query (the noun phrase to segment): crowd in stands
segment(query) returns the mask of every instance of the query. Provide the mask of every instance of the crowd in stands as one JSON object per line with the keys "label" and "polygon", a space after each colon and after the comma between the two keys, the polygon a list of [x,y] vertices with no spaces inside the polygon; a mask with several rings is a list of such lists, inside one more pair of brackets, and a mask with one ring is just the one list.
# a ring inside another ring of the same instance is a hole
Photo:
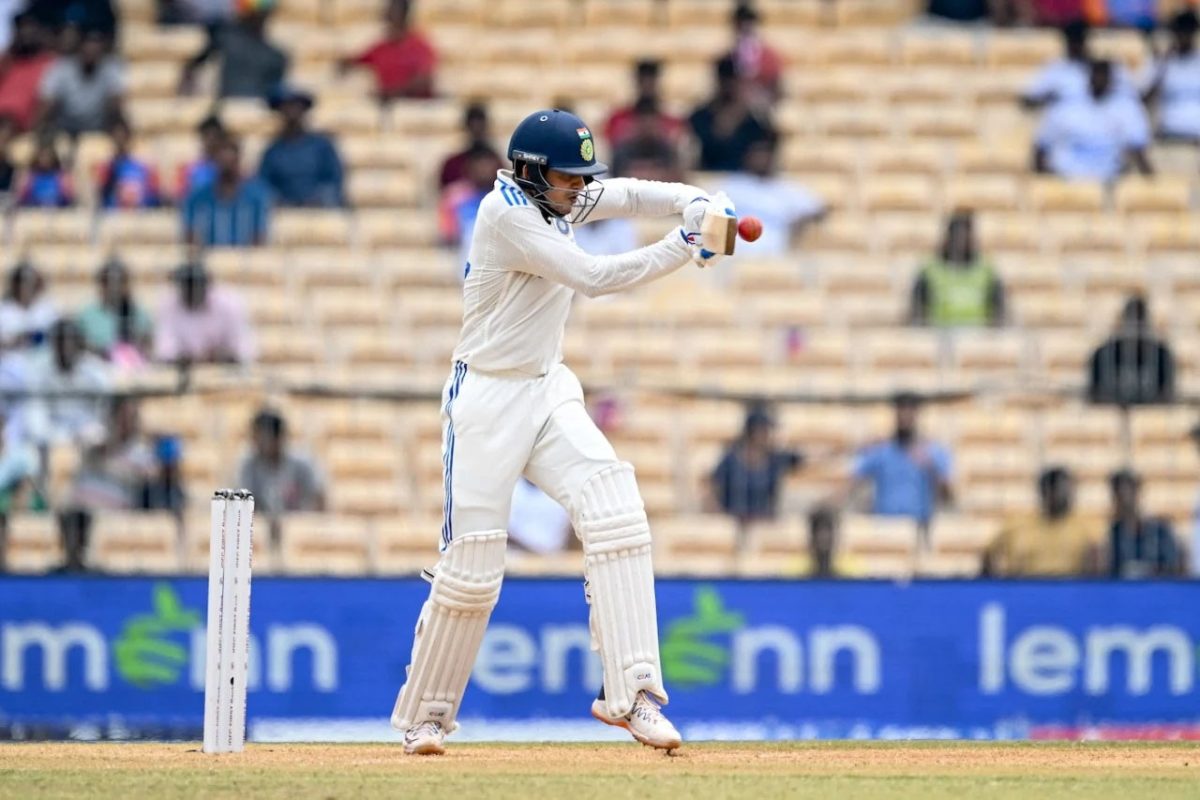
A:
{"label": "crowd in stands", "polygon": [[[170,177],[141,155],[126,106],[128,76],[117,47],[118,20],[107,2],[75,4],[71,15],[46,10],[66,5],[31,2],[0,33],[0,207],[131,209],[178,208],[181,240],[196,254],[172,273],[172,289],[153,308],[138,296],[129,270],[116,254],[97,270],[97,298],[81,310],[59,307],[32,254],[9,271],[0,308],[0,389],[14,397],[3,402],[4,433],[0,453],[0,516],[21,509],[55,509],[62,521],[70,569],[84,568],[89,512],[105,509],[158,509],[181,516],[189,493],[181,478],[181,441],[169,432],[143,432],[136,396],[105,399],[117,376],[155,364],[250,364],[257,347],[244,301],[206,269],[202,252],[208,247],[254,247],[270,242],[273,208],[347,208],[346,172],[336,139],[310,125],[315,96],[290,81],[291,53],[268,29],[274,0],[241,0],[232,4],[162,2],[162,22],[205,26],[208,40],[179,73],[179,94],[196,94],[206,65],[215,64],[214,112],[198,126],[198,157]],[[683,181],[691,170],[715,173],[741,213],[761,217],[766,232],[757,243],[738,246],[746,256],[787,257],[809,227],[832,213],[822,197],[779,173],[780,136],[772,119],[784,92],[786,54],[767,43],[753,2],[738,2],[730,17],[729,50],[711,65],[712,96],[685,116],[676,116],[661,84],[663,64],[650,58],[635,63],[631,98],[601,121],[614,176]],[[929,13],[951,19],[1038,20],[1062,25],[1064,52],[1034,76],[1019,101],[1040,118],[1030,158],[1030,171],[1110,183],[1130,171],[1153,175],[1149,150],[1155,138],[1200,142],[1200,62],[1197,15],[1186,10],[1168,20],[1169,39],[1140,76],[1093,54],[1086,21],[1054,18],[1044,4],[933,0]],[[982,570],[992,575],[1149,577],[1180,574],[1184,556],[1167,523],[1141,512],[1139,475],[1126,470],[1112,475],[1113,514],[1106,528],[1072,513],[1073,478],[1067,469],[1053,466],[1038,478],[1041,512],[1006,526],[989,546]],[[954,503],[952,453],[919,430],[920,397],[896,395],[894,431],[855,454],[845,488],[814,506],[809,519],[814,576],[842,575],[837,546],[840,511],[861,506],[875,515],[908,518],[926,532],[935,514]],[[973,210],[961,207],[948,216],[942,247],[921,264],[911,291],[911,324],[947,328],[1004,326],[1011,315],[1001,270],[977,244]],[[710,475],[708,505],[749,525],[778,516],[784,479],[809,463],[802,449],[778,443],[772,410],[757,405]],[[1170,402],[1174,397],[1175,366],[1169,345],[1155,336],[1144,297],[1130,297],[1114,333],[1081,368],[1091,402],[1123,406]],[[285,418],[266,407],[250,423],[248,451],[236,474],[268,517],[326,508],[326,480],[315,462],[289,448]],[[474,101],[464,108],[462,148],[445,159],[437,173],[439,235],[465,261],[476,211],[505,161],[485,103]],[[337,64],[340,71],[369,70],[380,103],[437,96],[438,53],[411,21],[411,2],[391,1],[380,41]],[[533,553],[557,550],[574,540],[564,513],[531,485],[521,484],[514,499],[513,539]],[[277,127],[257,165],[246,164],[238,136],[221,121],[220,100],[259,100],[277,115]],[[80,135],[107,133],[112,155],[94,177],[95,196],[82,197],[72,168]],[[576,241],[591,253],[617,253],[637,246],[637,233],[627,221],[612,220],[579,227]],[[45,482],[51,450],[63,442],[79,446],[80,462],[67,496],[50,497]],[[13,163],[11,142],[27,132],[35,137],[28,163]]]}

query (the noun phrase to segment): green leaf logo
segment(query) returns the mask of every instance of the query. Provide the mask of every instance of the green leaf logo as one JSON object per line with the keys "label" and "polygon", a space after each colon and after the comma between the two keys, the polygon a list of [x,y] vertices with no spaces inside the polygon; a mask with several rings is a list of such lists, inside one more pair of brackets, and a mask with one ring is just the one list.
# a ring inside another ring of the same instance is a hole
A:
{"label": "green leaf logo", "polygon": [[744,617],[741,613],[727,611],[718,592],[711,586],[697,587],[694,597],[694,609],[692,615],[675,620],[669,625],[661,647],[661,654],[664,676],[669,682],[683,688],[716,684],[722,679],[730,659],[729,646],[707,641],[708,637],[734,632],[744,626]]}
{"label": "green leaf logo", "polygon": [[184,646],[169,638],[173,634],[190,631],[201,623],[199,611],[182,607],[178,596],[168,583],[159,583],[154,586],[153,613],[136,615],[128,621],[113,647],[117,672],[129,683],[139,688],[146,689],[175,683],[189,660],[189,654]]}

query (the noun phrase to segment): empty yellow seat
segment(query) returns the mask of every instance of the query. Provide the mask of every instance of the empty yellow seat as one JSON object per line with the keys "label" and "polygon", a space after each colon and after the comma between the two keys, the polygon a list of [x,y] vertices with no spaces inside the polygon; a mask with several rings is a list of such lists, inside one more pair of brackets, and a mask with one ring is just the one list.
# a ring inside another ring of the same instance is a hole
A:
{"label": "empty yellow seat", "polygon": [[165,512],[122,512],[103,510],[92,514],[91,547],[94,564],[108,572],[145,572],[168,573],[178,569],[184,556],[183,540],[175,518]]}
{"label": "empty yellow seat", "polygon": [[37,514],[17,514],[9,518],[8,525],[6,561],[8,571],[17,573],[44,572],[61,565],[63,558],[57,520],[53,513]]}
{"label": "empty yellow seat", "polygon": [[1104,186],[1098,183],[1064,181],[1058,178],[1037,178],[1031,182],[1029,195],[1031,207],[1036,210],[1096,212],[1102,208],[1104,201]]}
{"label": "empty yellow seat", "polygon": [[350,236],[351,219],[345,212],[338,210],[314,210],[280,209],[275,212],[271,224],[272,236],[276,242],[286,245],[307,245],[340,246],[347,244]]}
{"label": "empty yellow seat", "polygon": [[363,519],[348,515],[292,514],[282,518],[282,563],[286,570],[293,573],[362,575],[370,570],[370,538],[368,529]]}

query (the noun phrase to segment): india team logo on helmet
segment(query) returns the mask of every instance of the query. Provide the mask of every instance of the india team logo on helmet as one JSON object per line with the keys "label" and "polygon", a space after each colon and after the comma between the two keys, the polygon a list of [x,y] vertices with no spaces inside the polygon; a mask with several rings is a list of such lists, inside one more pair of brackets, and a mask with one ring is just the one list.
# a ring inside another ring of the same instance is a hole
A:
{"label": "india team logo on helmet", "polygon": [[595,154],[591,131],[586,126],[577,128],[576,131],[581,140],[580,151],[581,157],[586,161],[592,161]]}

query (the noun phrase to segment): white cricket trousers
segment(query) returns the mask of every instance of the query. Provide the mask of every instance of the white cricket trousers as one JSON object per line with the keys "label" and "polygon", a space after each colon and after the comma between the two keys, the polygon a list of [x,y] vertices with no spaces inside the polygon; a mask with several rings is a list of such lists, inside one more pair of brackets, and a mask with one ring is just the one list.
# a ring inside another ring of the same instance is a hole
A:
{"label": "white cricket trousers", "polygon": [[541,378],[513,377],[481,372],[457,361],[443,392],[442,417],[443,428],[444,514],[441,545],[443,550],[456,535],[493,530],[507,530],[514,484],[522,474],[576,517],[578,495],[587,479],[618,461],[615,451],[585,410],[581,384],[572,371],[560,362]]}

